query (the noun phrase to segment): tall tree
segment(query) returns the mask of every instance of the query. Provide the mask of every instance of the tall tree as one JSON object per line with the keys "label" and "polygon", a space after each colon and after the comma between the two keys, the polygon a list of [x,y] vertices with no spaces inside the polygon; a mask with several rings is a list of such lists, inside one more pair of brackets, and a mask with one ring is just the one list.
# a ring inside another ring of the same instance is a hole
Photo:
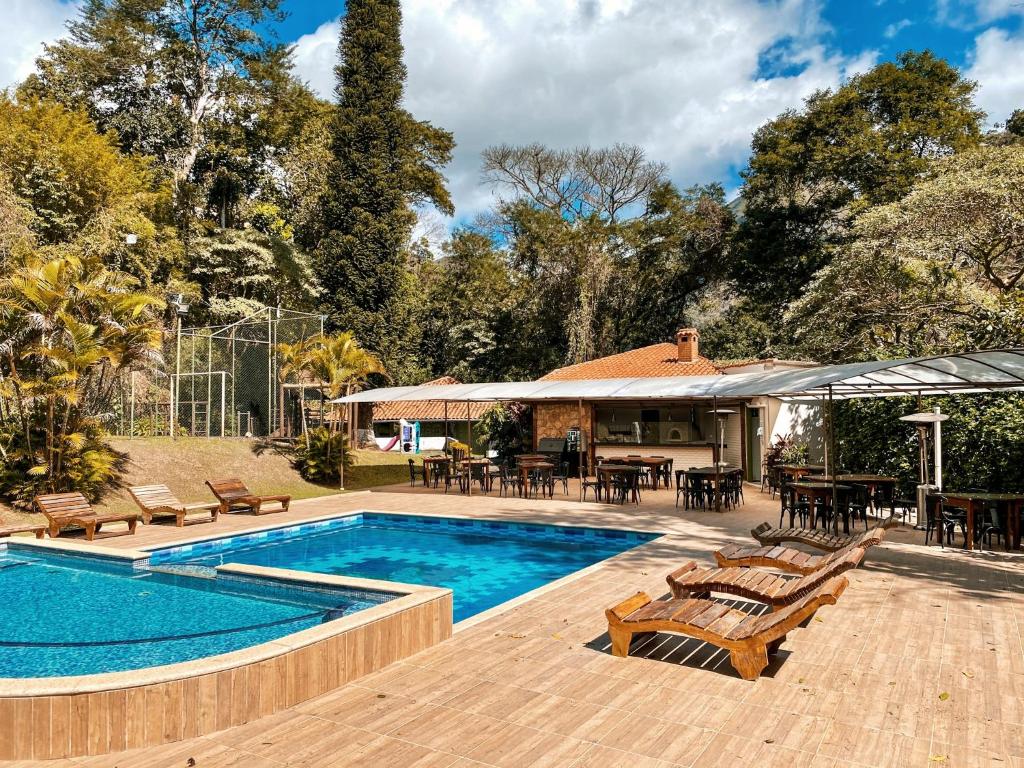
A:
{"label": "tall tree", "polygon": [[868,206],[892,202],[906,193],[934,159],[976,146],[981,141],[980,124],[983,114],[972,102],[976,84],[963,78],[953,65],[926,52],[907,52],[852,79],[836,91],[824,90],[810,97],[802,111],[789,111],[759,129],[754,136],[752,157],[745,175],[743,221],[737,233],[735,276],[745,291],[770,316],[778,316],[787,303],[799,295],[813,274],[828,263],[832,246],[843,242],[855,217]]}
{"label": "tall tree", "polygon": [[279,0],[86,0],[77,19],[69,24],[69,37],[47,46],[34,74],[22,85],[21,93],[54,98],[67,106],[84,108],[103,131],[114,129],[126,151],[156,156],[167,166],[179,198],[210,138],[212,122],[235,126],[259,111],[288,85],[288,51],[266,35],[268,24],[283,19]]}
{"label": "tall tree", "polygon": [[369,350],[379,356],[398,380],[411,376],[420,355],[416,310],[413,304],[414,279],[408,268],[408,248],[415,217],[412,206],[432,204],[449,215],[454,210],[440,169],[449,161],[454,144],[451,134],[412,117],[402,106],[406,69],[402,61],[401,14],[398,0],[349,0],[341,27],[336,91],[338,106],[332,134],[332,162],[327,193],[321,202],[324,218],[316,263],[331,326],[352,331]]}

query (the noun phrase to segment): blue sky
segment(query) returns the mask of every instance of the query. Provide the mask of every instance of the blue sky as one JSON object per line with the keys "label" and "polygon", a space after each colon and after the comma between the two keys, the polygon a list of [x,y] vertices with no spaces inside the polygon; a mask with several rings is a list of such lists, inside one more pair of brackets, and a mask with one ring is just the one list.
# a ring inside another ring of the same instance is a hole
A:
{"label": "blue sky", "polygon": [[[554,146],[640,144],[651,158],[667,164],[672,180],[680,186],[717,180],[735,194],[753,130],[785,109],[797,107],[815,89],[832,87],[903,50],[928,48],[951,61],[979,83],[976,101],[996,123],[1024,104],[1024,0],[529,0],[402,0],[408,80],[406,102],[412,114],[453,131],[457,144],[454,160],[446,171],[457,208],[457,221],[468,220],[494,203],[495,191],[480,183],[479,152],[491,144],[540,142]],[[332,93],[341,0],[283,0],[290,17],[279,27],[280,40],[295,44],[296,74],[327,98]],[[11,23],[0,30],[0,88],[12,85],[29,73],[42,42],[58,38],[81,0],[4,0]]]}

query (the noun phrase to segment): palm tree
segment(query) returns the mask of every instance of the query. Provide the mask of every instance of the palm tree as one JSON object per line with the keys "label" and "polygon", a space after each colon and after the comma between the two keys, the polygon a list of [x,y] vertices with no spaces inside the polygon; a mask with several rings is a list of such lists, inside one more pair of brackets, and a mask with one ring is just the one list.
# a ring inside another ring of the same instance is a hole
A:
{"label": "palm tree", "polygon": [[[334,335],[318,335],[304,342],[288,345],[279,345],[291,372],[301,375],[305,374],[314,380],[320,382],[321,390],[326,392],[331,400],[344,394],[350,394],[365,382],[372,374],[384,374],[383,364],[376,356],[361,347],[351,332],[342,332]],[[339,464],[342,488],[344,486],[344,452]],[[336,430],[337,419],[331,419],[329,434],[332,439]],[[326,442],[329,451],[332,440]]]}
{"label": "palm tree", "polygon": [[[155,362],[159,357],[160,333],[156,311],[163,303],[156,297],[136,291],[124,275],[106,269],[99,262],[67,255],[49,259],[32,258],[0,280],[0,365],[5,383],[4,396],[13,400],[21,428],[23,453],[30,464],[28,475],[43,478],[49,491],[68,489],[75,485],[75,478],[65,477],[68,458],[81,452],[90,436],[103,434],[97,415],[107,411],[119,373],[134,366]],[[36,446],[36,437],[44,444]]]}

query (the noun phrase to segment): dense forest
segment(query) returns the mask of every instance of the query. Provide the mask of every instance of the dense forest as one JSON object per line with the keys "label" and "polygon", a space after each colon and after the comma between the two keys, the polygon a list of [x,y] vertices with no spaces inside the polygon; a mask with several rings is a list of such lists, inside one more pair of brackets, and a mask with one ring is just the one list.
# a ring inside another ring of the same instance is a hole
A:
{"label": "dense forest", "polygon": [[[335,98],[323,101],[292,74],[290,51],[274,34],[281,15],[278,0],[217,0],[200,4],[155,0],[86,0],[64,39],[47,46],[32,75],[0,99],[0,259],[4,263],[4,389],[31,383],[19,374],[19,343],[38,356],[37,334],[61,316],[94,328],[123,315],[148,326],[123,343],[124,355],[57,361],[63,378],[94,376],[89,395],[102,402],[105,377],[88,366],[101,362],[118,370],[144,362],[145,334],[172,328],[168,297],[181,294],[192,307],[189,324],[230,322],[266,305],[325,313],[330,331],[351,331],[396,384],[451,374],[465,381],[534,378],[558,366],[666,340],[680,324],[701,328],[703,352],[716,360],[777,357],[843,362],[1024,344],[1024,112],[986,117],[973,102],[976,85],[929,51],[908,51],[776,117],[755,132],[739,198],[730,201],[715,180],[680,190],[660,161],[629,143],[605,147],[492,146],[480,158],[483,180],[498,192],[494,208],[448,232],[418,237],[417,221],[432,209],[456,217],[443,175],[458,136],[409,114],[403,107],[404,71],[398,0],[348,0],[342,26]],[[108,297],[122,294],[131,306],[107,307],[91,293],[79,313],[65,305],[49,315],[14,299],[40,273],[58,293],[88,278]],[[2,414],[28,436],[35,430],[23,414]],[[76,408],[57,398],[51,425]],[[94,437],[103,424],[83,422],[83,433]],[[34,383],[44,394],[56,384]]]}

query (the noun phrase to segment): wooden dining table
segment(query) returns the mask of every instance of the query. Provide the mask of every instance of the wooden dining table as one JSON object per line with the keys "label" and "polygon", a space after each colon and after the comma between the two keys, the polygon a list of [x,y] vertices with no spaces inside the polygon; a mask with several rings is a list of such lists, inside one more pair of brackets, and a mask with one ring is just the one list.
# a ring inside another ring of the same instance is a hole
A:
{"label": "wooden dining table", "polygon": [[[742,472],[742,468],[726,464],[718,467],[710,466],[675,470],[676,486],[678,488],[683,476],[688,475],[696,475],[713,478],[713,488],[717,501],[721,502],[720,484],[729,475],[735,473]],[[715,505],[716,509],[720,505]]]}
{"label": "wooden dining table", "polygon": [[451,456],[429,456],[423,458],[423,482],[424,486],[429,487],[432,477],[436,471],[435,466],[440,466],[451,462]]}
{"label": "wooden dining table", "polygon": [[781,472],[796,480],[800,479],[806,475],[811,474],[817,474],[824,473],[825,469],[824,465],[807,465],[785,464],[775,465]]}
{"label": "wooden dining table", "polygon": [[[799,481],[787,484],[793,497],[791,503],[795,509],[795,494],[800,493],[808,497],[809,505],[809,524],[812,529],[816,527],[816,511],[817,501],[821,500],[827,506],[832,500],[833,488],[837,491],[851,491],[851,486],[843,484],[835,484],[828,482]],[[849,533],[849,514],[847,509],[843,511],[843,523],[844,533]]]}
{"label": "wooden dining table", "polygon": [[517,467],[520,479],[520,486],[521,492],[524,498],[528,498],[530,490],[530,472],[535,469],[548,470],[554,470],[554,463],[550,461],[548,457],[539,455],[537,456],[518,456]]}
{"label": "wooden dining table", "polygon": [[[977,506],[986,503],[1004,504],[1007,511],[1005,538],[1006,548],[1021,549],[1021,510],[1024,503],[1024,494],[974,491],[944,491],[940,493],[929,494],[929,499],[937,501],[943,498],[951,505],[963,507],[967,511],[966,527],[969,534],[966,538],[966,549],[972,550],[974,545],[973,536],[975,515]],[[939,538],[942,542],[943,532],[941,524],[938,531]]]}
{"label": "wooden dining table", "polygon": [[662,468],[671,465],[673,460],[667,457],[618,456],[606,457],[606,463],[651,468],[653,490],[658,490],[659,479]]}
{"label": "wooden dining table", "polygon": [[[890,514],[895,516],[895,504],[896,488],[900,480],[896,477],[867,473],[848,473],[835,475],[835,481],[841,483],[863,485],[868,487],[873,511],[875,493],[880,488],[884,490],[890,507]],[[809,481],[831,483],[833,479],[832,475],[816,474],[804,476]]]}
{"label": "wooden dining table", "polygon": [[[634,465],[605,462],[596,467],[598,482],[598,496],[603,488],[606,494],[606,498],[611,502],[611,481],[613,476],[618,474],[633,473],[639,473],[639,467]],[[632,501],[639,504],[639,497],[635,487],[632,493]]]}

